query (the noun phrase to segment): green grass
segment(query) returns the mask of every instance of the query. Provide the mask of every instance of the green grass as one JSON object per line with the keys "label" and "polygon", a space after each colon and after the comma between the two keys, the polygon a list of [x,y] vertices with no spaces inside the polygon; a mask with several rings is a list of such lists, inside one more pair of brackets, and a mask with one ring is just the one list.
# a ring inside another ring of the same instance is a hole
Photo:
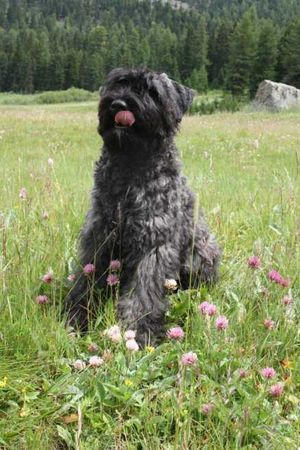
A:
{"label": "green grass", "polygon": [[[96,102],[79,104],[10,107],[0,106],[0,178],[1,182],[0,217],[0,280],[1,284],[0,325],[0,448],[7,449],[143,449],[147,450],[174,449],[299,449],[300,426],[299,357],[299,228],[300,112],[279,114],[255,113],[220,114],[185,118],[177,139],[187,176],[223,249],[220,281],[208,291],[181,292],[171,298],[172,308],[168,316],[168,326],[179,325],[185,329],[185,340],[180,343],[166,341],[152,352],[144,350],[130,355],[123,344],[112,344],[101,332],[116,322],[114,302],[109,301],[95,326],[87,336],[69,336],[58,316],[59,306],[70,286],[66,280],[76,253],[76,238],[86,212],[92,183],[93,164],[99,153],[100,143],[96,130],[97,125]],[[77,358],[87,359],[89,342],[97,342],[100,356],[106,348],[112,351],[111,359],[98,369],[73,370],[72,365]],[[229,325],[225,332],[216,332],[213,318],[209,321],[198,313],[197,306],[205,298],[217,305],[219,313],[228,317]],[[267,274],[272,267],[291,280],[290,289],[285,289],[268,281]],[[188,351],[196,352],[199,360],[195,367],[183,369],[179,362],[182,354]],[[269,386],[276,381],[284,382],[284,394],[275,400],[268,393]],[[256,271],[247,267],[247,258],[253,253],[261,257],[262,267]],[[267,382],[260,376],[261,369],[269,366],[277,371],[276,379]],[[40,292],[49,295],[50,303],[45,306],[36,305],[35,298]],[[43,285],[40,278],[52,268],[55,280],[51,285]],[[280,303],[286,293],[293,295],[294,303],[288,308]],[[209,417],[202,414],[202,405],[209,402],[215,405]],[[276,323],[274,330],[268,331],[262,322],[271,317]],[[27,188],[27,200],[19,199],[21,187]],[[239,379],[238,368],[247,370],[247,378]],[[54,160],[53,169],[47,164],[48,157]],[[49,219],[41,218],[44,211],[48,211]]]}

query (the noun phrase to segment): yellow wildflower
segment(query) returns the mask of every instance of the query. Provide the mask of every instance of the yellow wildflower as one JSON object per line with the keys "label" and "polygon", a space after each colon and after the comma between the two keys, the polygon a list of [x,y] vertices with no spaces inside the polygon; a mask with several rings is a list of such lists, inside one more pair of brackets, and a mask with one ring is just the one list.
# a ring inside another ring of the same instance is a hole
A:
{"label": "yellow wildflower", "polygon": [[156,349],[152,346],[146,346],[145,349],[147,353],[151,353]]}
{"label": "yellow wildflower", "polygon": [[293,369],[293,361],[292,361],[287,358],[286,358],[281,361],[281,365],[283,368],[284,369]]}
{"label": "yellow wildflower", "polygon": [[128,379],[125,379],[124,384],[128,387],[134,386],[132,385],[134,384],[130,379],[126,378]]}
{"label": "yellow wildflower", "polygon": [[9,379],[5,376],[2,381],[0,379],[0,388],[4,388],[7,384],[7,380]]}

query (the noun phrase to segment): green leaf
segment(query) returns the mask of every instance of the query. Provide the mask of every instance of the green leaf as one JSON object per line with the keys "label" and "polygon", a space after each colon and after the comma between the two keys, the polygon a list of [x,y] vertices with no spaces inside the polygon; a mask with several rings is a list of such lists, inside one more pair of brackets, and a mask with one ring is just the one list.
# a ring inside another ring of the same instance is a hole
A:
{"label": "green leaf", "polygon": [[74,443],[71,435],[70,432],[61,426],[59,425],[57,425],[57,431],[60,438],[67,444],[69,448],[72,448],[74,445]]}

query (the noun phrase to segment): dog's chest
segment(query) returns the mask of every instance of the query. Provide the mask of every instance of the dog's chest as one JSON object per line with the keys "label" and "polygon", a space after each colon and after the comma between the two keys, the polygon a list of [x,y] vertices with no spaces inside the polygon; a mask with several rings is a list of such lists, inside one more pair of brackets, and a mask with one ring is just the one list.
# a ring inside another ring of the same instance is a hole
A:
{"label": "dog's chest", "polygon": [[105,192],[103,192],[104,208],[106,212],[106,218],[108,227],[116,227],[124,237],[125,234],[132,242],[135,237],[151,241],[151,245],[161,239],[169,232],[170,224],[176,216],[179,217],[179,206],[178,185],[175,180],[163,174],[157,173],[152,174],[147,174],[143,177],[137,176],[133,174],[131,177],[120,177],[116,179],[115,177],[105,184]]}

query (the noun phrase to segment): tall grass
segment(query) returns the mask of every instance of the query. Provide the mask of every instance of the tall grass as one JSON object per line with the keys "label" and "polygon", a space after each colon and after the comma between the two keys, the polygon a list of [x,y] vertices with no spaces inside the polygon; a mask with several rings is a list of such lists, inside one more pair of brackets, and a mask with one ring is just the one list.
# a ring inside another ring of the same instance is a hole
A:
{"label": "tall grass", "polygon": [[[154,449],[297,449],[299,445],[299,336],[299,140],[299,112],[275,115],[237,113],[187,117],[177,140],[186,174],[223,249],[220,281],[212,288],[178,293],[170,296],[171,309],[167,317],[167,328],[177,324],[184,329],[185,339],[176,343],[167,339],[159,346],[130,353],[123,343],[113,344],[102,331],[115,323],[115,296],[100,310],[98,319],[87,335],[79,336],[66,330],[59,314],[60,305],[72,283],[66,279],[76,259],[76,239],[88,205],[94,160],[98,157],[100,144],[96,131],[96,103],[88,106],[6,107],[0,107],[0,178],[1,182],[0,219],[1,246],[0,271],[1,292],[0,319],[0,447],[4,449]],[[97,342],[100,357],[106,351],[106,362],[98,369],[75,370],[72,365],[76,359],[89,360],[88,345]],[[215,317],[208,318],[199,313],[198,304],[205,300],[217,305],[218,313],[229,318],[228,328],[222,332],[215,328]],[[291,281],[288,289],[271,282],[267,274],[273,268]],[[197,354],[198,362],[189,368],[180,363],[183,353],[191,351]],[[270,387],[277,382],[281,382],[285,389],[280,397],[271,396]],[[254,254],[260,257],[261,266],[256,270],[249,267],[246,260]],[[277,375],[269,381],[262,377],[261,369],[273,366]],[[39,306],[35,300],[38,293],[49,296],[49,304]],[[40,280],[49,269],[53,271],[54,281],[48,285]],[[267,329],[263,322],[270,317],[274,322],[274,329]],[[291,305],[283,305],[282,298],[287,295],[293,298]],[[212,404],[212,413],[206,414],[203,404]],[[27,198],[19,198],[21,187],[26,188]]]}

